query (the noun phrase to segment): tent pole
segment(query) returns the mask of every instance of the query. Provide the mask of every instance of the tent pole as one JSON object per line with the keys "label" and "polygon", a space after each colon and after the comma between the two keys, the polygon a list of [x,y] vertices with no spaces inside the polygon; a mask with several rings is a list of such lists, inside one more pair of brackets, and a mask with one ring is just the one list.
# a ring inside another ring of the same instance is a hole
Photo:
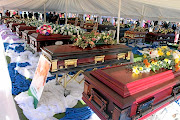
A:
{"label": "tent pole", "polygon": [[118,20],[117,33],[117,44],[119,44],[119,38],[120,26],[120,17],[121,5],[121,0],[119,0],[119,5],[118,16]]}
{"label": "tent pole", "polygon": [[2,16],[5,16],[4,7],[2,7]]}
{"label": "tent pole", "polygon": [[44,22],[46,22],[46,3],[44,3]]}
{"label": "tent pole", "polygon": [[66,9],[66,17],[65,24],[67,24],[67,15],[68,17],[67,12],[67,0],[66,1],[65,5]]}

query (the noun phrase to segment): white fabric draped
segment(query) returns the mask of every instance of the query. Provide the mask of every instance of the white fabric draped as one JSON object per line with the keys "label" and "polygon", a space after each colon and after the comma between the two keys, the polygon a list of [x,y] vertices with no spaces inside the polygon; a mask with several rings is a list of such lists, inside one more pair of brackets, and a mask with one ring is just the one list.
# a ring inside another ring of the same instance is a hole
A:
{"label": "white fabric draped", "polygon": [[[0,0],[0,8],[9,9],[29,10],[30,11],[39,11],[43,12],[44,8],[44,3],[46,3],[46,11],[66,12],[66,1],[67,1],[67,12],[70,13],[82,13],[99,15],[104,16],[112,16],[117,17],[118,15],[118,0],[5,0]],[[121,17],[128,18],[132,18],[141,19],[142,17],[145,19],[153,20],[157,20],[160,18],[161,20],[176,21],[180,21],[180,9],[179,4],[180,6],[180,1],[178,0],[122,0],[121,3]]]}

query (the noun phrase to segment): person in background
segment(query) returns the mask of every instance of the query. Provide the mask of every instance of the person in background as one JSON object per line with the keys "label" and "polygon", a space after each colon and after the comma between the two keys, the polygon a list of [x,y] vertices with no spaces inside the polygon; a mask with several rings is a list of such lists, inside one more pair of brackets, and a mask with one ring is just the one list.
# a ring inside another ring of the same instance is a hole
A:
{"label": "person in background", "polygon": [[52,20],[53,15],[50,11],[49,16],[49,23],[53,21]]}
{"label": "person in background", "polygon": [[177,24],[173,23],[172,28],[175,32],[176,29],[176,25]]}
{"label": "person in background", "polygon": [[53,13],[52,21],[55,25],[56,22],[58,17],[56,13],[56,12]]}
{"label": "person in background", "polygon": [[32,15],[33,16],[31,12],[28,12],[28,15],[29,19],[32,19]]}
{"label": "person in background", "polygon": [[25,11],[24,14],[24,19],[27,19],[27,15]]}
{"label": "person in background", "polygon": [[46,22],[49,21],[49,13],[47,11],[46,16]]}
{"label": "person in background", "polygon": [[180,28],[180,24],[178,24],[176,30],[175,31],[175,35],[174,44],[177,44],[179,38]]}
{"label": "person in background", "polygon": [[38,12],[34,13],[35,18],[38,20],[39,16]]}
{"label": "person in background", "polygon": [[7,10],[5,14],[7,17],[10,17],[10,12]]}

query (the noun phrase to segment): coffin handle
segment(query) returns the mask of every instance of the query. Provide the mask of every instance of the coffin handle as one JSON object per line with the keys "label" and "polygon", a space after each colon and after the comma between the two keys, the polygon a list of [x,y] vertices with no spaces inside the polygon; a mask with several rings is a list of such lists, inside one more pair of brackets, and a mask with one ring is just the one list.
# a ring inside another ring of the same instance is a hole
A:
{"label": "coffin handle", "polygon": [[90,100],[93,105],[94,103],[94,107],[95,105],[97,109],[98,108],[101,113],[108,119],[110,117],[105,113],[107,105],[108,102],[101,97],[94,89],[91,89],[91,95],[89,99],[89,102]]}

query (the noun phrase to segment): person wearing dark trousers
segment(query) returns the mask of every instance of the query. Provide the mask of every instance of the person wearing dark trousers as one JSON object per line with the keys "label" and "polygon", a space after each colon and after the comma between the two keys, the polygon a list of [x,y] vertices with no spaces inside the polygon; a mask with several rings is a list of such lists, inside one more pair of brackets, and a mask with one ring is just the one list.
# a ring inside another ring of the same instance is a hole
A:
{"label": "person wearing dark trousers", "polygon": [[34,12],[34,15],[38,21],[39,15],[37,11],[35,14]]}
{"label": "person wearing dark trousers", "polygon": [[25,11],[24,14],[24,19],[27,19],[27,15]]}
{"label": "person wearing dark trousers", "polygon": [[32,19],[32,15],[33,16],[31,12],[28,12],[28,15],[29,19]]}
{"label": "person wearing dark trousers", "polygon": [[49,18],[49,22],[52,22],[52,19],[53,15],[50,11]]}

